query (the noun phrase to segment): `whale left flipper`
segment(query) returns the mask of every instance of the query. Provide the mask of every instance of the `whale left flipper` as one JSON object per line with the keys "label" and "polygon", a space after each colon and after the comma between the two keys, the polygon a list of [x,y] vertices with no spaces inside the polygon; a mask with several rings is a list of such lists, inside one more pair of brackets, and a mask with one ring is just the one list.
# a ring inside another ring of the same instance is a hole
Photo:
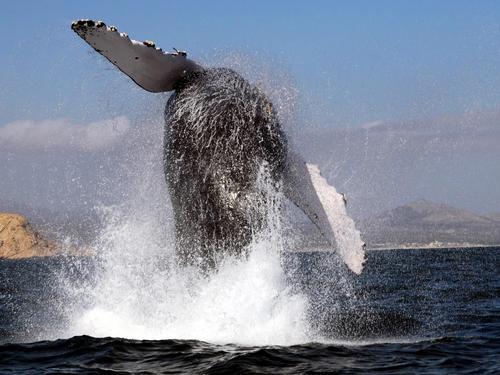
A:
{"label": "whale left flipper", "polygon": [[141,42],[129,39],[128,35],[120,32],[113,26],[109,27],[101,21],[81,20],[72,23],[71,28],[94,49],[104,56],[137,84],[146,90],[152,92],[172,91],[176,82],[185,75],[191,72],[203,70],[200,66],[193,61],[187,58],[185,52],[165,53],[152,42],[147,41]]}
{"label": "whale left flipper", "polygon": [[356,229],[353,221],[347,214],[343,196],[337,192],[335,188],[327,183],[326,179],[320,174],[319,168],[315,165],[306,163],[299,155],[289,151],[283,182],[284,195],[304,212],[317,227],[321,233],[350,269],[357,274],[361,274],[365,258],[363,242],[360,236],[360,232]]}

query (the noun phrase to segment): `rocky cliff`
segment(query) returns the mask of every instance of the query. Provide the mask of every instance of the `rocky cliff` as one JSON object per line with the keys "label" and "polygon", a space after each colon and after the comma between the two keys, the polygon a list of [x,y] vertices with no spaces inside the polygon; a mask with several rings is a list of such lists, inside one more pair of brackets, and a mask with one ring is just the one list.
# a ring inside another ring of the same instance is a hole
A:
{"label": "rocky cliff", "polygon": [[11,213],[0,213],[0,258],[18,259],[39,256],[49,256],[57,254],[57,247],[54,243],[45,239],[36,231],[32,228],[25,217],[19,214]]}

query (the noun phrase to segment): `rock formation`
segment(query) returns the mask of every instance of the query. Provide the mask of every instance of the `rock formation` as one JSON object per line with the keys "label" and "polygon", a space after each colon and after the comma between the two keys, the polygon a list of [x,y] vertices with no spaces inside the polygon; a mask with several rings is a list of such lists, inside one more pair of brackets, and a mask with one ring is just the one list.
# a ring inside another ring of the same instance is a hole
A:
{"label": "rock formation", "polygon": [[57,254],[57,247],[54,243],[45,239],[36,231],[32,228],[25,217],[19,214],[11,213],[0,213],[0,258],[18,259],[39,256],[49,256]]}

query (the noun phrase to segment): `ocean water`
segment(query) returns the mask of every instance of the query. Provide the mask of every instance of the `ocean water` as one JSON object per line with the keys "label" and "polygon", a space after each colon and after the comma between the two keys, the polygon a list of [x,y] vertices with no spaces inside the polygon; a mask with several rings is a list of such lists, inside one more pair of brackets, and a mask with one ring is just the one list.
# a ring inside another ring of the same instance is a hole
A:
{"label": "ocean water", "polygon": [[129,254],[122,262],[112,257],[96,259],[66,257],[0,261],[0,373],[220,373],[255,373],[284,374],[329,372],[352,373],[454,373],[500,374],[500,248],[485,249],[398,250],[368,251],[364,272],[359,277],[346,270],[333,253],[321,252],[290,253],[276,250],[266,243],[256,245],[247,260],[228,260],[215,275],[201,276],[189,269],[180,270],[168,266],[168,261],[156,257],[142,264]]}

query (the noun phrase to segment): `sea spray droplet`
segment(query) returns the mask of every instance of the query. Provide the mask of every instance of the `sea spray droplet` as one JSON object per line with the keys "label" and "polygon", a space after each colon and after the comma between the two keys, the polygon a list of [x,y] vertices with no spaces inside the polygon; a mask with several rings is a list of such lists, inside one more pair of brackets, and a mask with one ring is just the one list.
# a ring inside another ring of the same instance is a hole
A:
{"label": "sea spray droplet", "polygon": [[[248,258],[230,257],[224,258],[217,271],[207,276],[201,274],[198,268],[180,268],[173,261],[174,250],[164,236],[164,224],[153,209],[135,213],[117,208],[109,214],[108,224],[103,230],[98,243],[103,272],[95,286],[89,292],[92,296],[93,303],[73,317],[69,335],[111,336],[139,339],[194,339],[217,343],[237,343],[249,345],[277,344],[288,345],[309,341],[307,317],[308,302],[305,295],[292,292],[286,280],[280,257],[283,246],[279,205],[280,195],[264,176],[258,182],[265,193],[266,230],[256,236],[250,246]],[[165,254],[170,254],[169,259],[165,260]]]}

